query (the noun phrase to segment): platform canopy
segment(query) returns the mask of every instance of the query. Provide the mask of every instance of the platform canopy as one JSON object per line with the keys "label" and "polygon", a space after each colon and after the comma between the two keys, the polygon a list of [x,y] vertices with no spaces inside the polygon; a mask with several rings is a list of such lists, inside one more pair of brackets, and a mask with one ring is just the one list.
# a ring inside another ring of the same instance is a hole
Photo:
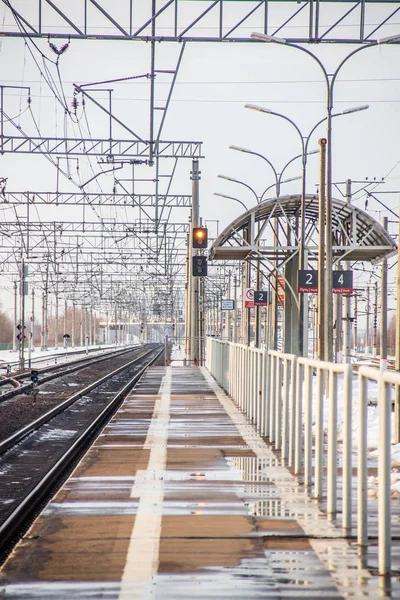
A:
{"label": "platform canopy", "polygon": [[[264,201],[241,215],[228,225],[213,243],[209,253],[210,260],[225,260],[264,259],[277,261],[282,264],[286,262],[299,251],[300,206],[301,200],[300,195],[288,195]],[[366,212],[349,203],[332,198],[332,246],[333,260],[360,261],[378,262],[396,253],[398,248],[389,233],[374,219]],[[319,220],[319,195],[307,195],[305,217],[305,247],[308,252],[308,263],[317,262],[318,250]]]}

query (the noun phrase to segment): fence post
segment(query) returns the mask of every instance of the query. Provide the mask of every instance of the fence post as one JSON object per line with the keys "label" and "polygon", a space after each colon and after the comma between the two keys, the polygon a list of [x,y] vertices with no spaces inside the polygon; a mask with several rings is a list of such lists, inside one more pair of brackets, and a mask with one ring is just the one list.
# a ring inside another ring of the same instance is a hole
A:
{"label": "fence post", "polygon": [[283,397],[282,406],[282,435],[281,454],[283,460],[287,459],[288,453],[288,432],[289,406],[289,389],[290,385],[289,372],[290,359],[285,359],[283,366],[283,386],[282,399]]}
{"label": "fence post", "polygon": [[270,387],[271,365],[272,360],[270,351],[266,351],[265,361],[264,366],[265,377],[264,378],[265,400],[264,411],[263,426],[264,430],[263,433],[266,438],[269,434],[269,419],[271,398],[270,395]]}
{"label": "fence post", "polygon": [[271,353],[270,358],[271,358],[270,365],[270,405],[269,426],[269,430],[268,434],[269,442],[272,443],[275,441],[275,408],[276,386],[276,357],[275,353]]}
{"label": "fence post", "polygon": [[384,575],[389,574],[391,567],[391,531],[390,527],[391,515],[391,492],[390,483],[391,461],[391,397],[389,384],[385,380],[384,375],[382,375],[379,382],[378,410],[379,412],[379,440],[378,463],[378,535],[379,543],[378,552],[379,574]]}
{"label": "fence post", "polygon": [[368,533],[367,510],[367,382],[359,370],[358,383],[358,402],[359,424],[358,451],[358,468],[357,472],[358,476],[358,543],[364,547],[367,543]]}
{"label": "fence post", "polygon": [[297,360],[296,387],[296,395],[295,418],[295,425],[294,438],[295,442],[294,447],[294,473],[298,475],[301,471],[301,455],[302,447],[301,449],[302,435],[302,386],[304,374],[304,369],[300,360]]}
{"label": "fence post", "polygon": [[343,497],[342,501],[343,507],[343,521],[342,526],[346,534],[350,535],[351,531],[352,517],[352,429],[352,368],[350,364],[344,365],[344,404],[343,427],[343,464],[342,469]]}
{"label": "fence post", "polygon": [[289,443],[288,466],[293,467],[294,466],[295,454],[296,410],[297,379],[298,371],[298,365],[297,358],[298,357],[294,356],[292,361],[291,372],[291,384],[289,400]]}
{"label": "fence post", "polygon": [[312,482],[312,391],[311,380],[313,369],[308,365],[304,365],[305,393],[305,414],[304,437],[304,485],[310,487]]}
{"label": "fence post", "polygon": [[320,498],[323,493],[323,473],[324,451],[324,447],[323,406],[324,385],[325,378],[321,368],[317,368],[316,393],[316,424],[315,447],[315,483],[314,498]]}
{"label": "fence post", "polygon": [[327,469],[328,473],[327,490],[327,510],[328,514],[336,513],[337,507],[337,376],[335,372],[331,371],[329,373],[329,408],[328,431],[328,446]]}

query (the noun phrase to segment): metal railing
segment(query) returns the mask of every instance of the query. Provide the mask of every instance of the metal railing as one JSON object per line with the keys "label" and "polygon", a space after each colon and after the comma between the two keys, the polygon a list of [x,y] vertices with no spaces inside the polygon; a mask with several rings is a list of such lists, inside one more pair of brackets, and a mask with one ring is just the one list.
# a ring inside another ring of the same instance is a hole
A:
{"label": "metal railing", "polygon": [[[292,467],[295,475],[302,475],[304,484],[313,498],[319,499],[323,497],[326,484],[327,513],[337,517],[338,459],[338,438],[337,433],[339,402],[343,423],[341,461],[342,489],[342,527],[344,536],[350,536],[352,525],[352,408],[356,394],[353,390],[353,371],[351,365],[320,361],[241,345],[212,338],[207,338],[206,365],[215,379],[234,400],[262,436],[279,451],[287,466]],[[400,385],[400,373],[384,372],[368,367],[360,367],[358,373],[359,384],[358,389],[359,436],[357,445],[358,461],[357,536],[359,545],[368,545],[367,433],[368,429],[367,394],[368,380],[378,384],[379,433],[378,450],[378,502],[379,574],[388,574],[391,568],[391,533],[390,529],[391,509],[390,471],[391,465],[391,388]],[[325,444],[324,403],[328,405],[327,434]],[[315,426],[313,435],[313,416]]]}
{"label": "metal railing", "polygon": [[368,544],[368,473],[367,456],[368,408],[368,381],[375,381],[378,386],[378,417],[379,423],[378,468],[378,568],[380,574],[388,574],[391,569],[391,442],[391,418],[392,404],[391,393],[392,387],[400,387],[400,374],[388,371],[382,372],[370,367],[360,367],[358,371],[358,411],[359,415],[358,464],[358,543],[364,546]]}

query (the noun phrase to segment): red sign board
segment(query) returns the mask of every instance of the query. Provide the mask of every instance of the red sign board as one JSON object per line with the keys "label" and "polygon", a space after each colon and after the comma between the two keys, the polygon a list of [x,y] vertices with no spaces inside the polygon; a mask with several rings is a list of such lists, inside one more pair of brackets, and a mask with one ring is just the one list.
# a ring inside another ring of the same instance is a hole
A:
{"label": "red sign board", "polygon": [[250,288],[246,288],[245,293],[245,297],[244,304],[245,308],[253,308],[254,306],[254,289]]}

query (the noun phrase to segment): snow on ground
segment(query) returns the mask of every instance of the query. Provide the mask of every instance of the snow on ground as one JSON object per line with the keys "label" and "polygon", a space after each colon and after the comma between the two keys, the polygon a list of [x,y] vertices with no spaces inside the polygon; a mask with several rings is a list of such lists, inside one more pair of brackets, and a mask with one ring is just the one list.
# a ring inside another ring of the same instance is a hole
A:
{"label": "snow on ground", "polygon": [[[367,390],[368,403],[367,416],[368,429],[367,436],[368,459],[376,463],[378,455],[379,429],[379,423],[377,401],[378,395],[377,384],[369,380]],[[358,378],[355,374],[353,378],[352,413],[352,443],[354,460],[357,454],[359,427],[358,392]],[[391,481],[392,497],[400,498],[400,444],[393,444],[391,448],[392,470]],[[338,383],[338,414],[337,431],[339,443],[342,439],[344,406],[343,399],[343,381],[339,376]],[[369,495],[373,496],[377,496],[377,488],[378,478],[370,476],[368,480]],[[329,410],[328,405],[328,400],[324,397],[324,425],[325,431],[327,431]],[[394,414],[392,411],[391,416],[391,428],[393,438],[394,424]],[[313,412],[313,419],[315,423],[316,402],[314,393]],[[316,384],[314,377],[314,389]]]}
{"label": "snow on ground", "polygon": [[[80,350],[84,351],[86,347],[78,347],[72,348],[69,346],[66,351],[61,344],[57,350],[53,347],[49,347],[47,350],[43,350],[39,347],[35,348],[31,355],[32,359],[32,368],[36,363],[38,368],[62,362],[77,358],[77,355],[73,355],[74,351]],[[17,351],[7,350],[0,350],[0,374],[4,375],[8,364],[11,366],[11,372],[14,372],[18,370],[18,363],[19,355]],[[113,348],[118,348],[115,344],[111,345],[94,345],[88,346],[88,350],[96,350],[100,353]],[[24,356],[25,360],[25,367],[28,368],[28,349],[25,348]],[[44,358],[49,360],[37,360]]]}

